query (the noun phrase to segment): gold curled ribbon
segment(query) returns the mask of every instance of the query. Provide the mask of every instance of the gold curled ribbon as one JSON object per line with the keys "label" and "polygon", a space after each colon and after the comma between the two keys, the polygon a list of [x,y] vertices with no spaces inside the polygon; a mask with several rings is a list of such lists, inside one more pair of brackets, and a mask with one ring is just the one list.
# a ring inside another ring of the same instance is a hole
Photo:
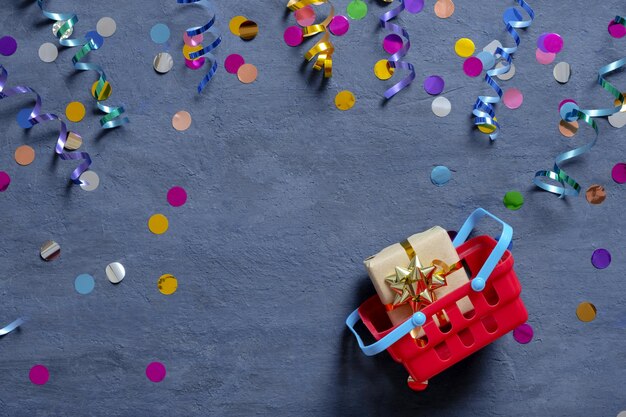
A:
{"label": "gold curled ribbon", "polygon": [[335,15],[334,8],[329,0],[290,0],[287,5],[287,8],[292,11],[296,11],[305,7],[312,5],[320,5],[328,2],[330,9],[329,15],[321,22],[303,28],[303,37],[310,37],[320,33],[324,33],[321,39],[311,48],[305,53],[304,58],[309,61],[318,56],[312,68],[318,71],[324,69],[324,77],[329,79],[332,75],[332,56],[334,52],[334,46],[331,41],[328,26]]}

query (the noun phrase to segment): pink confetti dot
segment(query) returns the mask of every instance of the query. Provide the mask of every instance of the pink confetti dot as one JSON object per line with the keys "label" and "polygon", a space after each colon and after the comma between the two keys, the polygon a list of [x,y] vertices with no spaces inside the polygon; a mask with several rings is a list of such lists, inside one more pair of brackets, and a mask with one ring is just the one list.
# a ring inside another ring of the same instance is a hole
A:
{"label": "pink confetti dot", "polygon": [[187,31],[185,31],[183,37],[184,43],[189,46],[195,46],[200,45],[203,40],[203,34],[199,34],[191,37],[187,34]]}
{"label": "pink confetti dot", "polygon": [[185,59],[185,65],[189,68],[193,70],[196,70],[200,69],[203,65],[205,61],[205,57],[201,57],[195,60],[191,60]]}
{"label": "pink confetti dot", "polygon": [[483,69],[483,65],[481,60],[476,57],[468,57],[464,62],[463,66],[463,70],[467,76],[472,77],[476,77],[480,75]]}
{"label": "pink confetti dot", "polygon": [[390,54],[394,54],[402,48],[403,44],[402,38],[396,34],[390,34],[385,37],[383,41],[383,47],[386,52]]}
{"label": "pink confetti dot", "polygon": [[231,54],[225,59],[224,66],[227,72],[232,74],[236,74],[240,67],[245,64],[245,60],[244,59],[241,55],[235,54]]}
{"label": "pink confetti dot", "polygon": [[290,26],[285,30],[284,35],[284,40],[287,45],[293,47],[300,45],[303,41],[303,36],[302,29],[297,26]]}
{"label": "pink confetti dot", "polygon": [[519,326],[513,331],[513,336],[516,341],[521,344],[528,344],[532,339],[534,335],[533,329],[530,325],[526,323]]}
{"label": "pink confetti dot", "polygon": [[547,52],[543,52],[541,49],[537,48],[536,53],[536,59],[540,64],[547,65],[551,63],[555,60],[556,54],[554,53]]}
{"label": "pink confetti dot", "polygon": [[334,16],[329,25],[329,31],[336,36],[343,36],[349,29],[349,20],[345,16],[339,15]]}
{"label": "pink confetti dot", "polygon": [[626,183],[626,163],[616,163],[611,172],[613,180],[618,184],[622,184]]}
{"label": "pink confetti dot", "polygon": [[311,6],[307,6],[302,8],[295,11],[295,15],[296,21],[299,25],[304,26],[308,26],[312,25],[315,21],[316,17],[315,12]]}
{"label": "pink confetti dot", "polygon": [[146,375],[149,380],[156,383],[161,382],[165,378],[166,374],[166,368],[162,363],[158,362],[151,362],[146,368]]}
{"label": "pink confetti dot", "polygon": [[523,96],[522,92],[518,89],[514,88],[510,88],[504,92],[503,97],[503,104],[510,109],[517,109],[522,105],[523,101]]}
{"label": "pink confetti dot", "polygon": [[611,36],[615,38],[621,38],[625,36],[626,36],[626,26],[623,25],[612,20],[609,24],[608,27],[608,31]]}
{"label": "pink confetti dot", "polygon": [[3,171],[0,171],[0,192],[4,192],[8,187],[11,181],[9,174]]}
{"label": "pink confetti dot", "polygon": [[560,35],[555,33],[547,34],[543,40],[543,44],[547,52],[556,54],[562,50],[563,46],[563,40]]}
{"label": "pink confetti dot", "polygon": [[179,186],[175,186],[170,189],[167,194],[167,199],[168,203],[174,207],[178,207],[184,205],[187,200],[187,194],[185,189]]}
{"label": "pink confetti dot", "polygon": [[38,364],[31,368],[29,373],[29,377],[32,383],[36,385],[43,385],[47,383],[49,379],[49,371],[45,366]]}

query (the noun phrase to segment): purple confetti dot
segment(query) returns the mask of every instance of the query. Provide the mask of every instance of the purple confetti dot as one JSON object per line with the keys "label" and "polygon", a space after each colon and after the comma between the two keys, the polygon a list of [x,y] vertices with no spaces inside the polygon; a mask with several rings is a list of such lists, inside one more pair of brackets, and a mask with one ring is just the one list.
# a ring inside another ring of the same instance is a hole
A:
{"label": "purple confetti dot", "polygon": [[442,77],[436,75],[427,77],[424,81],[423,86],[426,92],[431,95],[437,95],[441,93],[445,87],[445,83]]}
{"label": "purple confetti dot", "polygon": [[341,36],[348,32],[350,26],[349,21],[345,16],[341,15],[336,15],[338,16],[334,16],[329,26],[329,31],[336,36]]}
{"label": "purple confetti dot", "polygon": [[513,331],[513,336],[516,341],[521,344],[528,344],[532,340],[534,333],[533,329],[530,325],[526,323],[519,326]]}
{"label": "purple confetti dot", "polygon": [[598,269],[605,269],[610,265],[611,261],[611,256],[609,251],[605,249],[601,248],[595,250],[592,255],[591,260],[593,266]]}
{"label": "purple confetti dot", "polygon": [[410,13],[415,14],[421,12],[424,6],[424,0],[404,0],[405,10]]}
{"label": "purple confetti dot", "polygon": [[618,184],[622,184],[626,183],[626,163],[616,163],[611,172],[613,180]]}
{"label": "purple confetti dot", "polygon": [[385,37],[383,43],[383,47],[386,52],[390,54],[394,54],[402,48],[403,44],[402,38],[396,34],[390,34]]}
{"label": "purple confetti dot", "polygon": [[0,39],[0,54],[4,56],[10,56],[12,55],[16,52],[17,48],[17,42],[13,37],[9,36],[5,36],[1,38]]}
{"label": "purple confetti dot", "polygon": [[546,33],[542,33],[537,40],[537,48],[546,53],[550,52],[546,49],[545,45],[545,41],[546,37],[550,34]]}

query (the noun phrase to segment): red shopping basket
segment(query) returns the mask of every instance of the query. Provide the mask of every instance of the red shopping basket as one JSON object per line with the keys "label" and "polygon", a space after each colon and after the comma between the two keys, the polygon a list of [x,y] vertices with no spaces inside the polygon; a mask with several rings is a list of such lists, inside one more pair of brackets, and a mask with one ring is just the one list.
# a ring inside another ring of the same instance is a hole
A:
{"label": "red shopping basket", "polygon": [[[410,374],[409,385],[413,390],[423,390],[427,385],[419,381],[426,381],[527,321],[528,314],[520,297],[521,287],[513,267],[513,256],[507,249],[512,237],[512,228],[483,209],[477,209],[468,219],[453,242],[461,259],[471,274],[471,281],[428,306],[397,326],[391,324],[384,306],[376,294],[366,301],[347,318],[346,324],[356,336],[362,350],[368,355],[374,355],[386,349],[395,361],[402,363]],[[488,236],[479,236],[464,243],[476,222],[486,214],[503,224],[503,231],[498,241]],[[353,327],[360,318],[377,342],[366,347]],[[418,344],[409,332],[420,325],[424,329],[423,343]],[[472,304],[474,309],[462,314],[457,303],[466,296]],[[441,327],[431,318],[444,310],[450,322]]]}

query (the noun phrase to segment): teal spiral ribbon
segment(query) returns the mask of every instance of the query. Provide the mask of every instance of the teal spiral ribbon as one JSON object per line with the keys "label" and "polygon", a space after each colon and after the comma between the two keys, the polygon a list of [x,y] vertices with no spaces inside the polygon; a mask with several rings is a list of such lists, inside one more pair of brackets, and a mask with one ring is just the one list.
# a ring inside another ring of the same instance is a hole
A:
{"label": "teal spiral ribbon", "polygon": [[[594,129],[595,135],[593,139],[588,143],[582,146],[560,154],[555,159],[553,170],[544,170],[536,172],[533,183],[540,188],[553,194],[557,194],[562,198],[568,195],[578,196],[580,192],[581,188],[580,184],[566,173],[560,166],[565,162],[581,155],[589,151],[597,142],[599,131],[594,118],[601,117],[607,117],[621,110],[626,100],[623,94],[614,86],[604,78],[607,75],[625,66],[626,66],[626,57],[620,59],[602,67],[598,70],[598,76],[597,81],[600,86],[607,91],[618,101],[618,105],[610,108],[581,110],[575,102],[562,104],[560,112],[563,119],[570,122],[582,120]],[[616,15],[615,22],[626,26],[626,20],[622,17]],[[559,185],[549,184],[541,179],[547,178],[557,182]]]}
{"label": "teal spiral ribbon", "polygon": [[[205,87],[211,80],[215,74],[218,68],[217,60],[214,55],[210,53],[212,51],[220,44],[222,39],[220,34],[216,34],[216,38],[212,43],[198,51],[191,53],[188,58],[191,60],[195,60],[201,57],[206,56],[211,63],[212,61],[211,67],[208,72],[203,78],[198,85],[197,88],[198,93],[201,93]],[[187,35],[190,37],[196,36],[204,33],[210,30],[214,26],[216,16],[214,14],[209,21],[202,26],[191,27],[186,30]],[[177,4],[198,4],[208,9],[209,7],[206,0],[177,0]]]}
{"label": "teal spiral ribbon", "polygon": [[88,153],[84,152],[66,152],[64,149],[67,137],[67,129],[65,124],[59,117],[54,114],[48,113],[42,113],[42,100],[40,95],[30,87],[20,86],[5,89],[8,76],[6,69],[0,64],[0,100],[17,95],[33,93],[36,97],[35,104],[31,112],[29,120],[30,127],[43,122],[56,120],[60,123],[60,127],[55,148],[55,153],[63,160],[75,160],[82,161],[79,165],[71,174],[71,180],[76,184],[84,184],[79,178],[89,167],[92,161]]}
{"label": "teal spiral ribbon", "polygon": [[68,47],[73,47],[82,45],[82,41],[75,39],[67,39],[72,35],[74,27],[78,21],[77,15],[72,13],[58,13],[50,12],[44,9],[44,0],[37,0],[37,4],[45,17],[59,23],[57,28],[53,33],[58,38],[61,45]]}
{"label": "teal spiral ribbon", "polygon": [[529,20],[523,20],[521,13],[514,7],[508,8],[503,15],[503,20],[507,31],[515,42],[515,46],[511,47],[498,47],[494,53],[497,63],[502,61],[503,65],[501,68],[496,68],[494,63],[494,68],[486,72],[484,82],[496,92],[497,96],[479,96],[473,108],[474,122],[475,126],[487,126],[491,132],[489,136],[491,140],[496,140],[500,129],[500,125],[495,119],[495,110],[493,105],[501,100],[503,92],[494,78],[495,76],[505,74],[510,70],[513,55],[517,50],[521,42],[520,37],[515,29],[528,28],[532,23],[535,16],[533,9],[523,0],[516,0],[520,7],[524,9],[529,16]]}

